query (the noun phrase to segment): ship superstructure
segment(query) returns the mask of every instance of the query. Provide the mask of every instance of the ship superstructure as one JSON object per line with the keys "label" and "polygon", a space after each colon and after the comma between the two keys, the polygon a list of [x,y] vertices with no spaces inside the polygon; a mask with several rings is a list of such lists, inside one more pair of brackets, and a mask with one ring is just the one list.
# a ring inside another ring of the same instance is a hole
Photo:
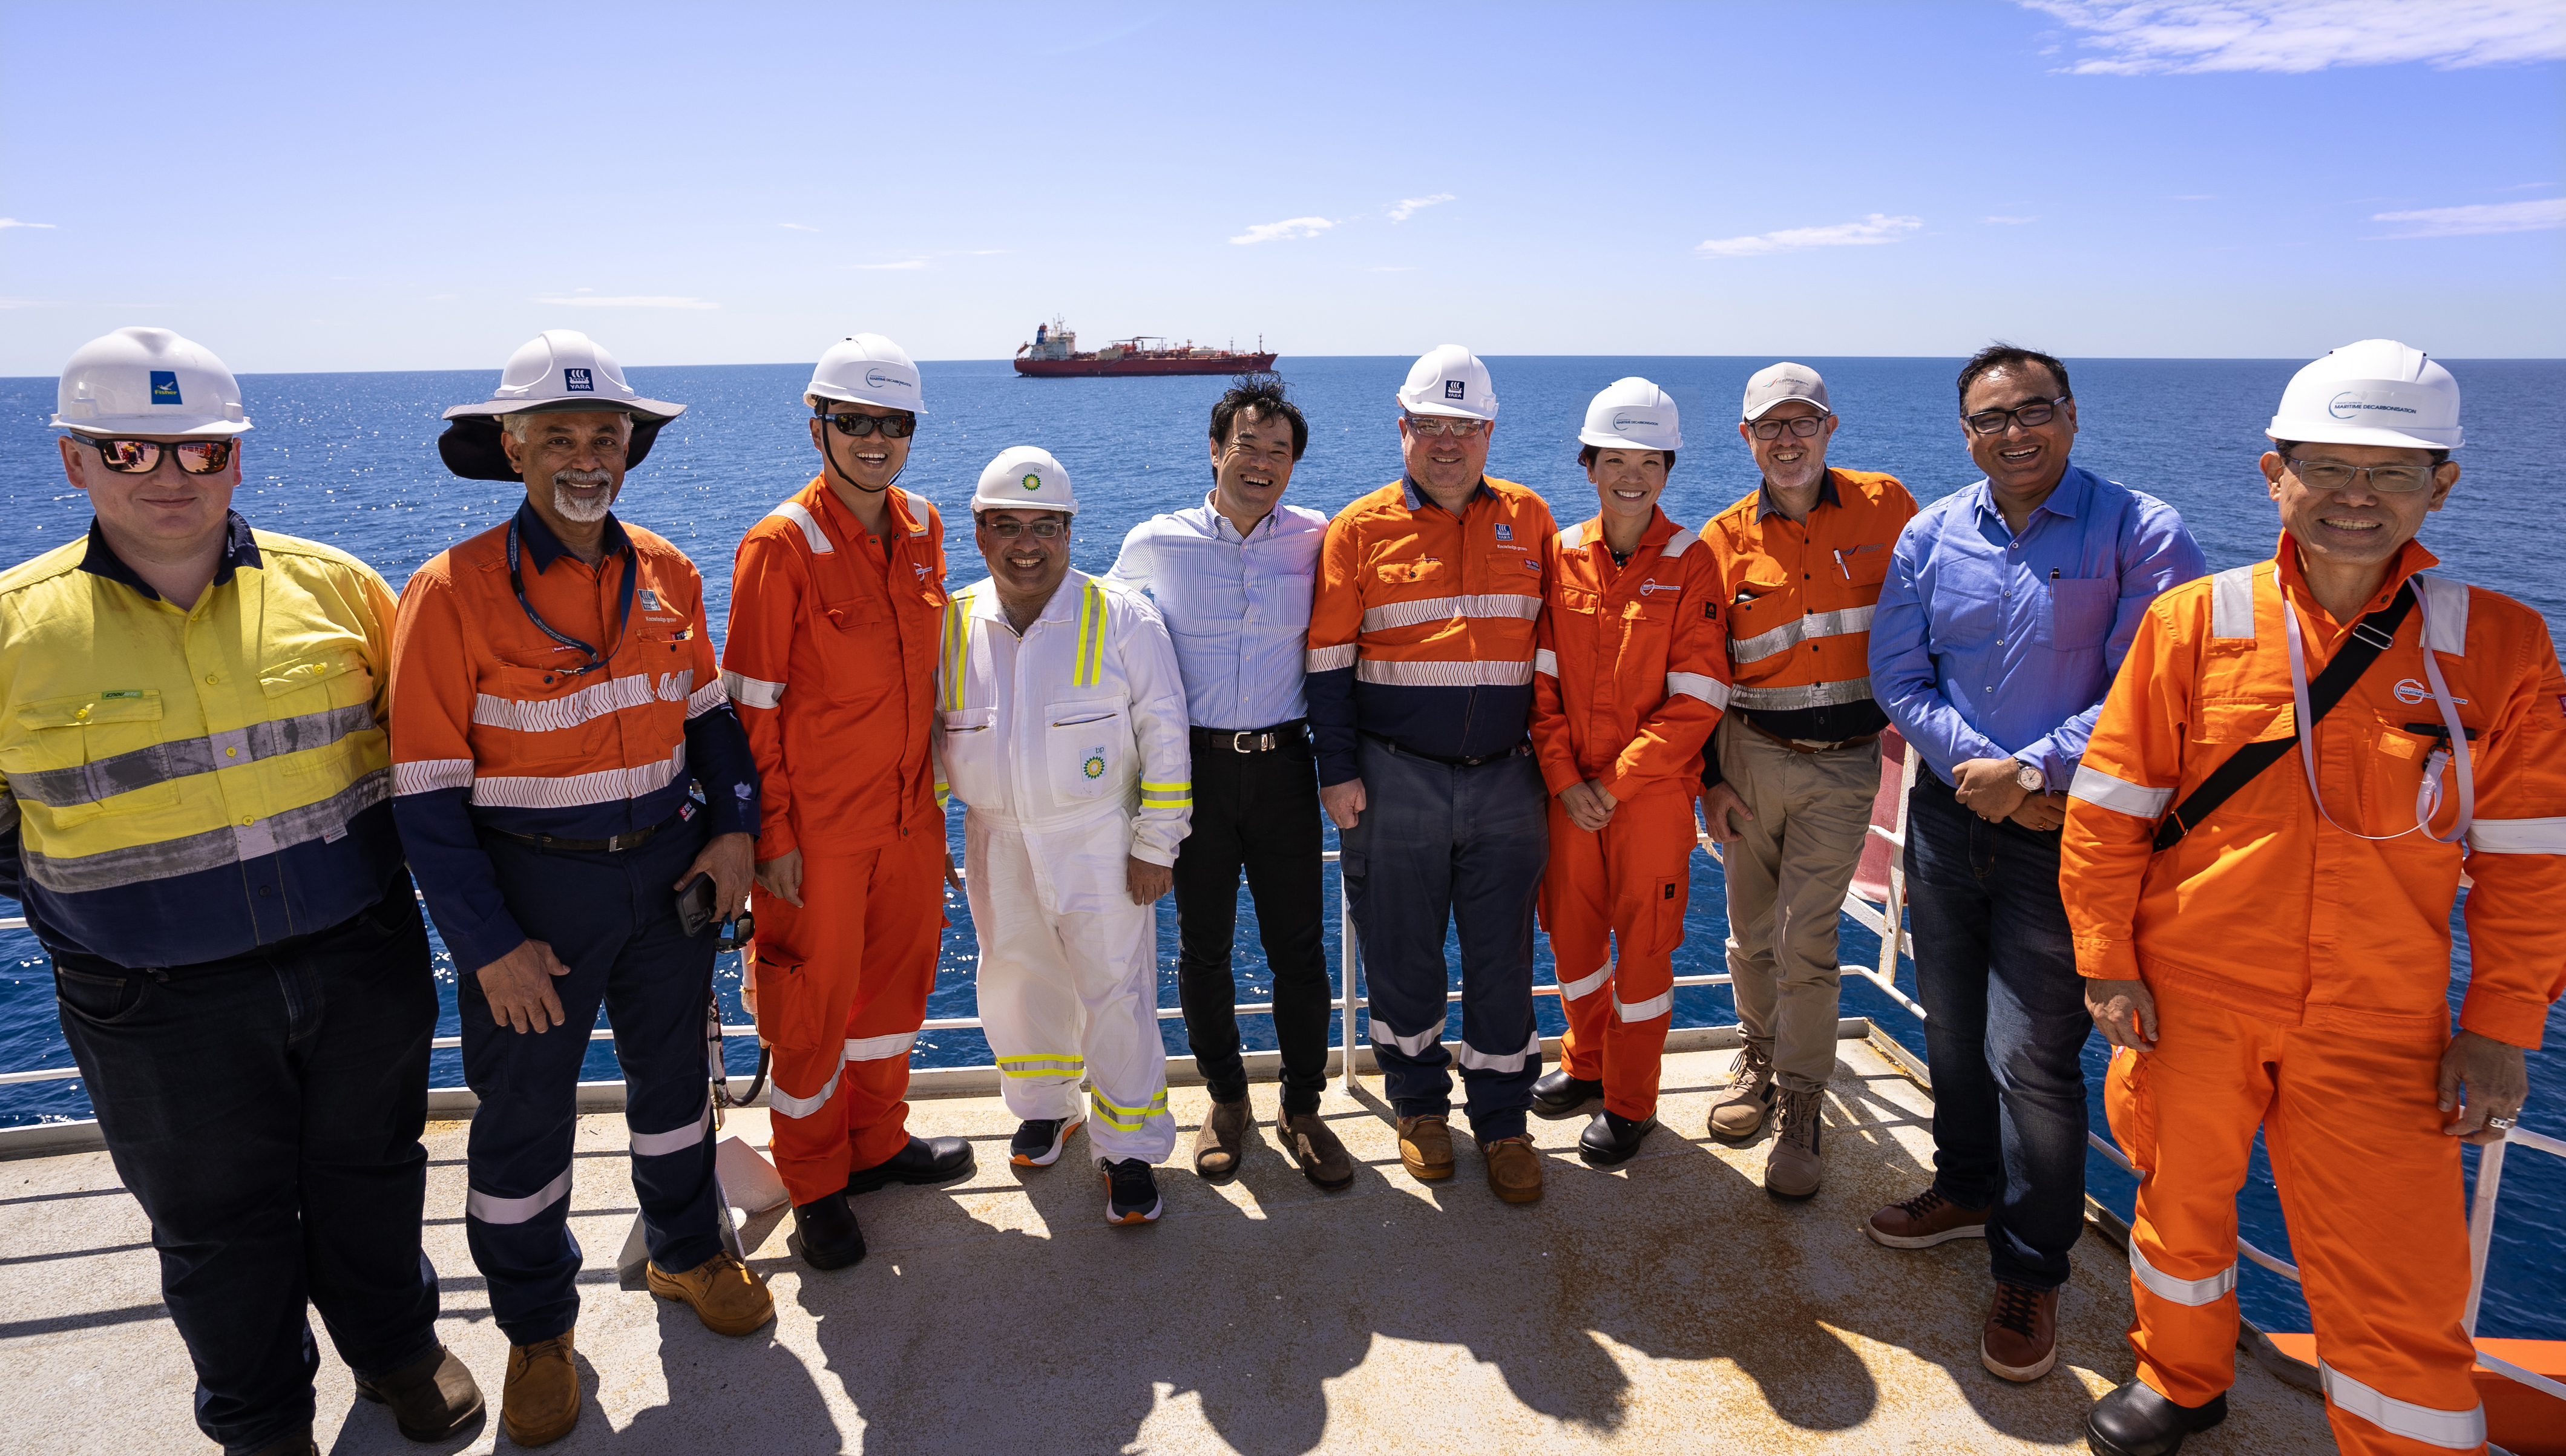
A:
{"label": "ship superstructure", "polygon": [[1036,377],[1247,373],[1271,370],[1277,355],[1262,350],[1242,351],[1196,346],[1190,339],[1178,346],[1159,336],[1136,336],[1115,341],[1089,354],[1077,351],[1077,335],[1057,316],[1047,325],[1038,325],[1032,342],[1020,346],[1014,362],[1018,373]]}

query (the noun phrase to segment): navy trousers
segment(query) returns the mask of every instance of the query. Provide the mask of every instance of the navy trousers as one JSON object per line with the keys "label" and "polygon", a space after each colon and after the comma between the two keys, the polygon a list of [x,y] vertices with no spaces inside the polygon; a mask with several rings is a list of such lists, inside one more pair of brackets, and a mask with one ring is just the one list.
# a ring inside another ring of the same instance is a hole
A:
{"label": "navy trousers", "polygon": [[319,1359],[306,1309],[317,1308],[341,1356],[361,1378],[387,1374],[435,1347],[436,1276],[420,1249],[426,1154],[419,1141],[436,1008],[427,935],[405,873],[381,902],[338,925],[220,962],[128,969],[84,954],[54,953],[60,1016],[119,1174],[150,1219],[165,1303],[195,1366],[198,1428],[231,1453],[251,1451],[311,1426]]}
{"label": "navy trousers", "polygon": [[1547,795],[1537,764],[1528,752],[1465,769],[1419,758],[1368,737],[1361,742],[1359,765],[1368,803],[1355,828],[1340,832],[1341,865],[1359,938],[1375,1051],[1399,1116],[1449,1115],[1453,1053],[1442,1044],[1449,974],[1444,954],[1447,927],[1457,928],[1462,980],[1462,1044],[1458,1054],[1471,1132],[1482,1142],[1521,1134],[1542,1061],[1531,996],[1536,894],[1547,860]]}
{"label": "navy trousers", "polygon": [[670,1272],[691,1269],[720,1252],[723,1211],[714,1174],[704,1021],[716,943],[711,931],[689,938],[681,931],[672,886],[708,839],[700,818],[620,854],[549,850],[491,834],[480,837],[498,871],[509,911],[531,938],[546,942],[571,972],[553,983],[568,1020],[544,1033],[520,1033],[494,1022],[475,974],[457,976],[465,1081],[480,1099],[469,1134],[466,1234],[475,1264],[487,1279],[495,1322],[512,1344],[530,1344],[559,1335],[576,1325],[582,1250],[567,1225],[576,1113],[575,1089],[601,1003],[616,1035],[615,1053],[627,1081],[632,1173],[651,1260]]}

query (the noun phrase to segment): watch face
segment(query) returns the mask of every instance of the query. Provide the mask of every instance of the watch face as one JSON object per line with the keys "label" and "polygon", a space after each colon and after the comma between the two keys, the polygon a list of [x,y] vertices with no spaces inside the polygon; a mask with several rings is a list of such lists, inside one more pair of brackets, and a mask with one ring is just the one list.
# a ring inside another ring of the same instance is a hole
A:
{"label": "watch face", "polygon": [[2045,788],[2045,780],[2039,770],[2029,765],[2023,765],[2017,770],[2017,784],[2028,792],[2042,792]]}

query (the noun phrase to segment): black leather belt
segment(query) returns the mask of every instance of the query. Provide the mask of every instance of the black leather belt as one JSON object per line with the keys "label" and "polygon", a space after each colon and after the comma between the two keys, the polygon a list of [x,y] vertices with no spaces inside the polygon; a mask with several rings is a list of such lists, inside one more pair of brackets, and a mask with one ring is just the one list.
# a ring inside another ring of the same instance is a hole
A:
{"label": "black leather belt", "polygon": [[1364,731],[1363,736],[1399,754],[1456,768],[1474,768],[1530,752],[1529,742],[1521,742],[1505,750],[1485,755],[1470,757],[1453,757],[1427,753],[1410,748],[1380,734]]}
{"label": "black leather belt", "polygon": [[1306,741],[1306,719],[1297,719],[1265,728],[1246,730],[1223,730],[1194,726],[1189,729],[1189,740],[1193,745],[1223,748],[1242,755],[1267,752]]}
{"label": "black leather belt", "polygon": [[574,839],[550,836],[527,835],[485,827],[486,832],[543,849],[579,852],[620,852],[640,848],[661,832],[681,823],[687,816],[683,810],[658,825],[603,839]]}

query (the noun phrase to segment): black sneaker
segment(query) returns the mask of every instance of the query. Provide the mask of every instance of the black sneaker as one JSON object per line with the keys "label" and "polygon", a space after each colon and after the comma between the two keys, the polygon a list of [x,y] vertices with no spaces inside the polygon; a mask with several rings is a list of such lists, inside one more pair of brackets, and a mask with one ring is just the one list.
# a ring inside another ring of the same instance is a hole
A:
{"label": "black sneaker", "polygon": [[1160,1216],[1161,1204],[1151,1165],[1137,1158],[1128,1158],[1116,1163],[1099,1159],[1099,1166],[1108,1176],[1111,1191],[1106,1216],[1107,1223],[1117,1225],[1137,1225],[1155,1221]]}
{"label": "black sneaker", "polygon": [[1081,1119],[1071,1117],[1058,1119],[1033,1119],[1022,1122],[1011,1139],[1009,1159],[1013,1165],[1023,1167],[1049,1166],[1058,1158],[1069,1134],[1080,1125]]}

